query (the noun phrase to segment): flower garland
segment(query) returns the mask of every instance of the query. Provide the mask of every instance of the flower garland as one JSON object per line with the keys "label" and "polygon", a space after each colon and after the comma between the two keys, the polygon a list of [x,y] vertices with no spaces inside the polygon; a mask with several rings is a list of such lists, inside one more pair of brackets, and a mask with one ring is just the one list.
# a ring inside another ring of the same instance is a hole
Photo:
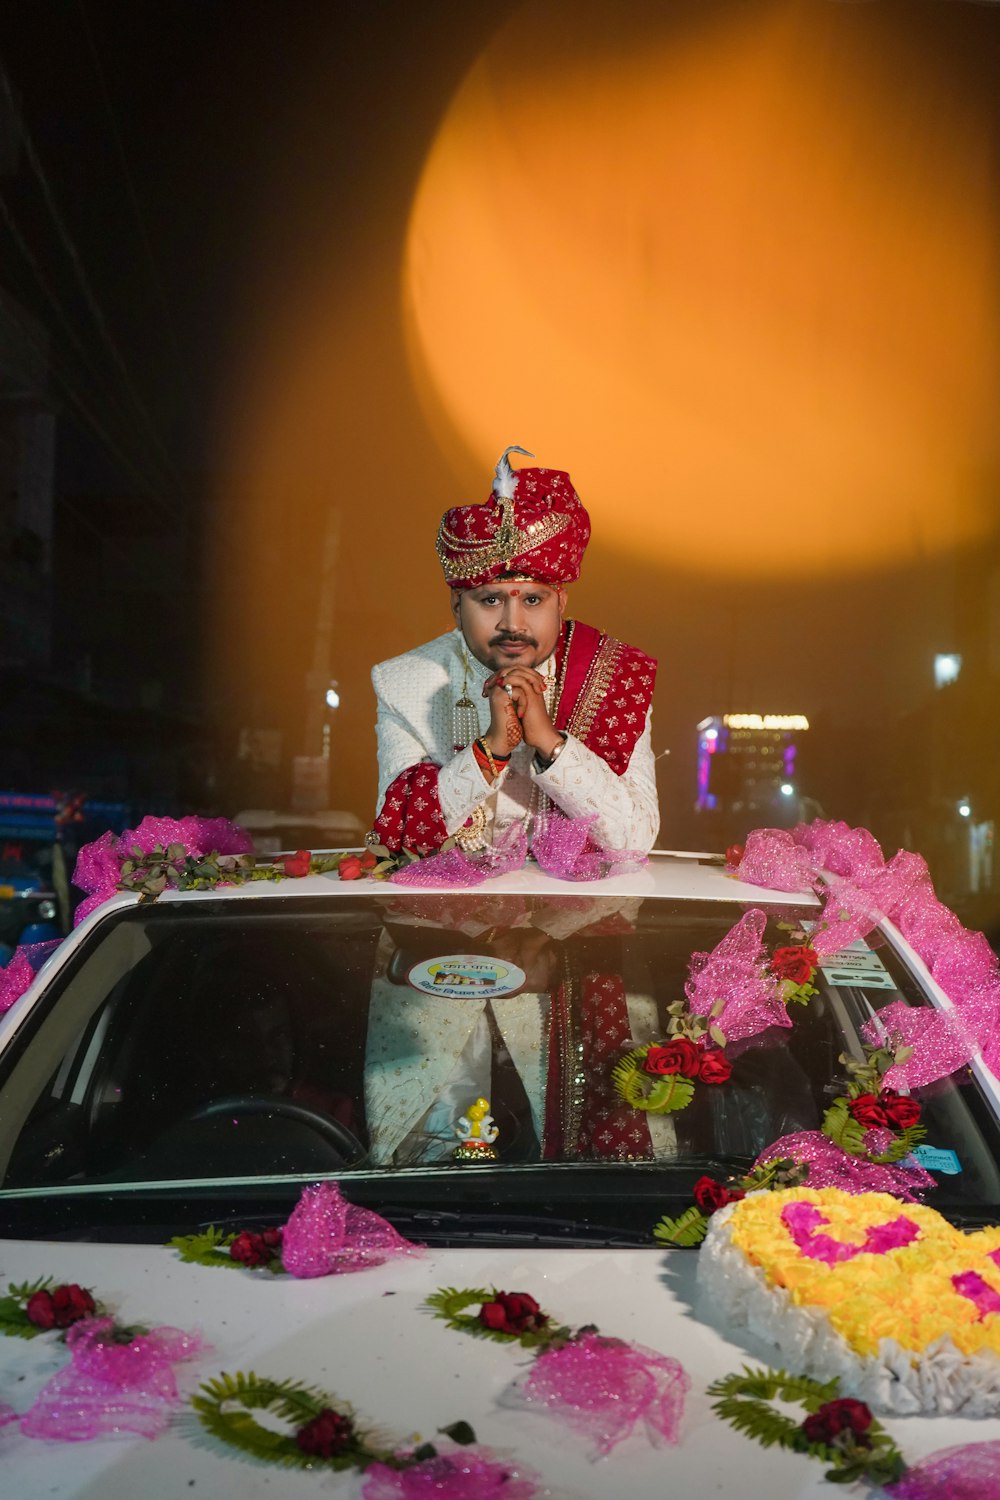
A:
{"label": "flower garland", "polygon": [[780,982],[782,998],[786,1004],[807,1004],[819,991],[813,982],[820,962],[818,952],[807,942],[805,932],[796,924],[778,921],[778,927],[787,931],[794,941],[787,945],[774,948],[767,968]]}
{"label": "flower garland", "polygon": [[201,1337],[172,1328],[121,1324],[87,1288],[46,1277],[30,1282],[9,1285],[7,1296],[0,1298],[0,1334],[30,1339],[53,1331],[66,1346],[70,1360],[47,1381],[27,1411],[20,1413],[7,1406],[0,1413],[0,1426],[16,1423],[24,1437],[52,1441],[76,1441],[129,1432],[155,1439],[165,1431],[172,1411],[180,1402],[172,1365],[193,1358],[201,1349]]}
{"label": "flower garland", "polygon": [[[741,1372],[713,1382],[708,1388],[716,1413],[724,1420],[766,1447],[774,1446],[815,1457],[831,1466],[823,1477],[839,1484],[863,1479],[874,1485],[886,1485],[901,1479],[906,1467],[902,1454],[863,1402],[839,1395],[840,1385],[836,1378],[824,1383],[806,1376],[789,1375],[783,1370],[745,1368]],[[776,1401],[803,1406],[807,1414],[801,1422],[772,1405]]]}
{"label": "flower garland", "polygon": [[890,1164],[904,1160],[927,1132],[920,1123],[922,1106],[911,1096],[884,1086],[884,1076],[892,1068],[904,1065],[913,1050],[909,1047],[889,1048],[864,1045],[864,1062],[859,1062],[842,1053],[839,1059],[848,1075],[845,1093],[835,1098],[825,1113],[821,1126],[822,1133],[848,1154],[874,1164]]}
{"label": "flower garland", "polygon": [[[824,1383],[810,1377],[789,1375],[783,1370],[745,1368],[742,1372],[720,1379],[707,1388],[715,1411],[735,1428],[761,1443],[816,1458],[830,1465],[824,1478],[839,1485],[861,1480],[882,1488],[895,1500],[953,1500],[957,1496],[996,1497],[1000,1468],[1000,1443],[994,1441],[972,1443],[938,1451],[911,1467],[864,1402],[841,1394],[837,1377]],[[802,1406],[808,1415],[800,1422],[771,1404],[776,1400]]]}
{"label": "flower garland", "polygon": [[168,1243],[184,1261],[214,1267],[265,1269],[272,1274],[288,1273],[302,1279],[361,1270],[403,1255],[421,1254],[423,1248],[405,1239],[379,1214],[346,1201],[335,1182],[321,1182],[305,1188],[286,1224],[278,1228],[224,1232],[212,1226],[201,1232],[172,1238]]}
{"label": "flower garland", "polygon": [[1000,1076],[1000,962],[984,935],[965,928],[957,916],[937,898],[926,864],[920,856],[900,849],[888,862],[872,833],[839,821],[815,820],[792,830],[758,829],[748,836],[745,847],[728,850],[727,863],[739,880],[796,894],[812,890],[824,896],[823,917],[811,934],[816,951],[824,955],[874,931],[885,918],[895,924],[952,1003],[952,1013],[898,1010],[902,1042],[919,1037],[923,1045],[905,1077],[893,1082],[926,1083],[954,1071],[980,1052],[986,1066]]}
{"label": "flower garland", "polygon": [[[495,1458],[485,1449],[474,1450],[475,1433],[464,1420],[437,1430],[454,1444],[456,1452],[442,1452],[430,1441],[410,1447],[386,1441],[359,1425],[353,1408],[324,1392],[291,1380],[271,1380],[239,1372],[232,1375],[224,1373],[203,1383],[191,1402],[200,1422],[219,1441],[261,1460],[288,1468],[336,1471],[352,1469],[367,1476],[361,1492],[364,1497],[406,1495],[410,1490],[402,1476],[409,1473],[417,1493],[433,1492],[443,1498],[502,1495],[510,1500],[531,1500],[537,1493],[537,1477]],[[253,1414],[264,1410],[289,1426],[284,1432],[260,1423]],[[465,1448],[472,1450],[458,1457],[457,1450]]]}
{"label": "flower garland", "polygon": [[[525,1405],[554,1415],[593,1440],[593,1456],[604,1456],[643,1422],[652,1442],[677,1443],[684,1398],[691,1384],[680,1362],[641,1346],[601,1335],[593,1324],[574,1330],[554,1322],[529,1293],[497,1290],[444,1288],[429,1297],[424,1305],[450,1328],[481,1338],[515,1344],[533,1351],[536,1359],[528,1375],[515,1383],[505,1404]],[[481,1304],[476,1314],[465,1311],[477,1303]]]}
{"label": "flower garland", "polygon": [[0,1299],[0,1335],[30,1339],[55,1329],[64,1337],[67,1329],[83,1319],[107,1315],[103,1304],[96,1302],[91,1292],[75,1283],[53,1283],[53,1277],[42,1277],[33,1282],[8,1285],[8,1294]]}
{"label": "flower garland", "polygon": [[[733,1066],[725,1050],[729,1043],[746,1040],[775,1026],[791,1027],[786,1005],[791,998],[804,1003],[815,991],[811,982],[815,972],[814,951],[804,946],[783,948],[769,958],[762,940],[768,915],[756,908],[746,911],[710,953],[692,953],[684,998],[668,1005],[667,1037],[632,1049],[616,1063],[611,1072],[612,1085],[627,1105],[647,1113],[662,1114],[684,1109],[694,1097],[695,1084],[719,1085],[730,1080]],[[805,937],[791,924],[785,924],[790,934]]]}
{"label": "flower garland", "polygon": [[693,1099],[696,1080],[711,1085],[723,1084],[731,1077],[732,1065],[721,1047],[704,1048],[687,1036],[675,1036],[673,1040],[660,1043],[648,1043],[630,1052],[617,1062],[612,1071],[612,1082],[620,1097],[633,1108],[655,1114],[664,1114],[685,1108]]}
{"label": "flower garland", "polygon": [[225,1232],[210,1225],[206,1230],[187,1235],[175,1236],[168,1241],[168,1247],[177,1250],[182,1261],[207,1266],[255,1269],[262,1268],[276,1275],[285,1273],[281,1258],[282,1228],[273,1228]]}
{"label": "flower garland", "polygon": [[701,1242],[705,1237],[712,1214],[729,1203],[740,1201],[750,1191],[779,1190],[801,1184],[808,1174],[808,1165],[788,1158],[777,1158],[765,1164],[756,1164],[748,1173],[723,1183],[704,1174],[694,1183],[693,1194],[696,1203],[676,1218],[663,1217],[654,1228],[653,1233],[657,1240],[670,1245],[689,1247]]}

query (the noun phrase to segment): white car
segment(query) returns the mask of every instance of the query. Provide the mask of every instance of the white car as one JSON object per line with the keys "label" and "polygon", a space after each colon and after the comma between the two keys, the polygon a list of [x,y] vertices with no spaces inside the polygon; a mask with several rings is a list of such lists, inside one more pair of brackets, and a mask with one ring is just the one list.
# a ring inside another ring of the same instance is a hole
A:
{"label": "white car", "polygon": [[[88,1288],[124,1324],[199,1330],[204,1346],[175,1372],[186,1403],[204,1381],[236,1371],[317,1388],[399,1443],[436,1440],[438,1430],[463,1420],[492,1451],[540,1476],[546,1494],[634,1500],[687,1496],[803,1497],[824,1494],[823,1466],[804,1454],[758,1446],[715,1415],[708,1385],[748,1363],[779,1363],[763,1342],[722,1326],[696,1294],[697,1249],[666,1248],[652,1230],[690,1207],[698,1179],[738,1179],[775,1139],[821,1126],[847,1050],[860,1058],[859,1027],[884,1005],[947,1006],[924,966],[888,925],[869,939],[852,974],[820,968],[793,1022],[734,1052],[731,1076],[670,1114],[628,1108],[613,1085],[613,1068],[629,1050],[663,1042],[696,954],[710,952],[750,909],[765,912],[764,946],[771,953],[817,916],[818,901],[740,884],[711,857],[655,854],[646,869],[571,886],[530,867],[471,890],[424,890],[328,874],[205,891],[169,891],[152,903],[124,893],[104,903],[65,941],[0,1024],[0,1290],[42,1279]],[[184,1404],[156,1442],[129,1435],[69,1443],[28,1437],[17,1421],[68,1358],[56,1334],[0,1339],[0,1475],[11,1498],[359,1495],[354,1470],[281,1468],[226,1446]],[[598,1459],[580,1434],[504,1395],[532,1362],[531,1350],[466,1336],[433,1317],[425,1301],[445,1287],[528,1293],[562,1326],[591,1325],[681,1362],[689,1382],[677,1445],[653,1446],[639,1430]],[[213,1226],[228,1233],[283,1225],[307,1184],[335,1181],[349,1202],[376,1211],[427,1251],[348,1274],[306,1280],[233,1266],[186,1263],[167,1241]],[[967,1228],[1000,1220],[1000,1102],[993,1078],[976,1063],[922,1093],[936,1209]],[[886,1421],[910,1462],[952,1444],[1000,1436],[1000,1423],[942,1417]]]}

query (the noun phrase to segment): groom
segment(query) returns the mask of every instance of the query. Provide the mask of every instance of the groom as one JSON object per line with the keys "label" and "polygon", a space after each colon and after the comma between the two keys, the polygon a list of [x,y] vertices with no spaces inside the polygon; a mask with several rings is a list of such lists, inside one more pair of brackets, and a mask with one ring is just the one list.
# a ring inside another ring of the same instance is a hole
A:
{"label": "groom", "polygon": [[566,472],[541,468],[511,469],[509,454],[527,452],[515,446],[503,452],[487,502],[450,509],[440,523],[436,548],[450,591],[455,630],[374,668],[379,771],[378,814],[369,840],[391,850],[430,854],[452,835],[468,851],[486,848],[519,822],[530,839],[540,814],[553,809],[569,818],[589,820],[590,848],[646,853],[660,827],[649,719],[657,663],[645,654],[582,622],[566,619],[566,585],[577,580],[591,525]]}

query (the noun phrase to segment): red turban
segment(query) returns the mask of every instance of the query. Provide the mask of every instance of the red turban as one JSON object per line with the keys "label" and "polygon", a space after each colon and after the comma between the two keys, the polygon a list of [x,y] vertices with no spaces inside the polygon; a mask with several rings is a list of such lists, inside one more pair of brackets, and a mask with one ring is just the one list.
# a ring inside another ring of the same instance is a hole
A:
{"label": "red turban", "polygon": [[579,577],[582,558],[590,535],[590,520],[566,472],[543,468],[511,469],[507,456],[511,451],[526,452],[519,448],[508,448],[498,463],[492,493],[484,504],[455,507],[444,514],[438,531],[436,549],[448,584],[455,589],[475,588],[510,574],[553,585],[572,583]]}

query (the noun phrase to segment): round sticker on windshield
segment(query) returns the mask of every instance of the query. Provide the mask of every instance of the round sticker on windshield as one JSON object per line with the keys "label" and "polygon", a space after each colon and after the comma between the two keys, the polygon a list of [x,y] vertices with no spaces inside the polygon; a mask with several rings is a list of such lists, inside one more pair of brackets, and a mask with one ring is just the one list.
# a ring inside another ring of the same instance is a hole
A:
{"label": "round sticker on windshield", "polygon": [[416,965],[408,972],[407,979],[410,986],[423,993],[456,998],[476,997],[491,998],[515,994],[525,986],[526,976],[523,970],[509,962],[480,956],[463,954],[439,957]]}

